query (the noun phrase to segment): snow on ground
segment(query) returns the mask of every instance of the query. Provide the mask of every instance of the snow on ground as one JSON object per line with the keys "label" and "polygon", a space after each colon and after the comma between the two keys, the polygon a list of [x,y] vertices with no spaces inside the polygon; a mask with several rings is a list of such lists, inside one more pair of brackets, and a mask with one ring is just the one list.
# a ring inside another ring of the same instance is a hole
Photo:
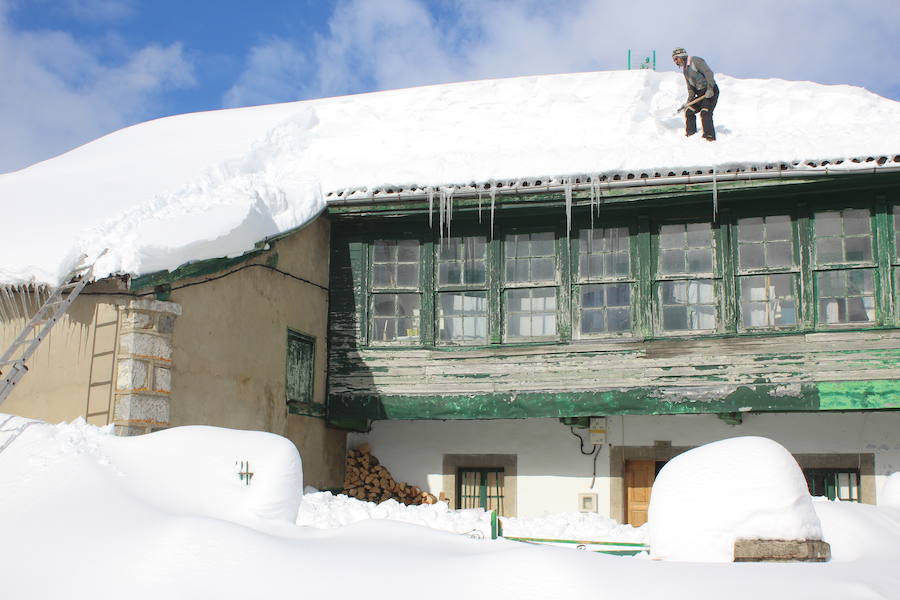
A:
{"label": "snow on ground", "polygon": [[324,208],[323,193],[385,184],[435,186],[518,178],[636,170],[740,165],[900,154],[900,104],[859,88],[777,80],[743,80],[717,74],[722,95],[716,113],[718,142],[683,137],[683,122],[674,109],[684,101],[685,87],[681,73],[642,70],[553,75],[470,82],[167,117],[120,130],[58,157],[0,177],[0,194],[7,216],[0,224],[0,283],[55,282],[82,251],[92,256],[105,246],[111,250],[98,266],[97,277],[113,273],[141,274],[176,267],[186,261],[241,254],[263,238],[303,225]]}
{"label": "snow on ground", "polygon": [[801,469],[789,451],[771,439],[754,436],[744,436],[713,442],[680,454],[665,465],[654,482],[649,510],[651,557],[673,560],[732,562],[735,539],[822,540],[822,530]]}
{"label": "snow on ground", "polygon": [[[895,564],[900,547],[900,509],[833,502],[814,502],[826,540],[832,544],[833,560],[825,564],[686,563],[622,558],[501,540],[478,539],[391,520],[371,518],[332,528],[303,527],[281,519],[296,503],[284,493],[293,486],[299,495],[299,461],[276,435],[201,427],[178,428],[137,438],[118,438],[80,421],[55,426],[35,423],[4,448],[12,433],[28,421],[0,416],[0,579],[3,597],[24,600],[55,598],[98,600],[126,596],[136,599],[307,597],[389,599],[412,595],[438,600],[463,597],[506,599],[573,599],[603,597],[677,600],[787,598],[845,599],[900,598],[900,577]],[[254,475],[249,486],[239,481],[233,462],[248,458]],[[328,514],[310,519],[323,526]]]}

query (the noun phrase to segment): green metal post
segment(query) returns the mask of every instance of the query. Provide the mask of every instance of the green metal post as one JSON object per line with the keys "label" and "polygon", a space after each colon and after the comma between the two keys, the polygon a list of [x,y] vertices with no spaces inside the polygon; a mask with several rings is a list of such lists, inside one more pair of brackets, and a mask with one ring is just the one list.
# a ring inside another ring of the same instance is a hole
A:
{"label": "green metal post", "polygon": [[628,70],[631,70],[631,49],[628,49],[627,56],[627,66]]}

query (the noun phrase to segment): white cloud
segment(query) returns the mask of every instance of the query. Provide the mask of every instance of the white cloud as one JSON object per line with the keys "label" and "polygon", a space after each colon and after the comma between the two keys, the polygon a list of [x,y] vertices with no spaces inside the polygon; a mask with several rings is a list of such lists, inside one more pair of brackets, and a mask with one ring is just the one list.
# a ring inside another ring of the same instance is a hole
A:
{"label": "white cloud", "polygon": [[191,85],[194,81],[193,70],[178,43],[167,46],[150,45],[122,56],[119,64],[111,66],[101,61],[94,48],[80,42],[67,33],[50,31],[26,32],[13,30],[6,21],[2,5],[0,5],[0,77],[4,82],[0,92],[0,172],[10,171],[44,159],[145,117],[158,95],[166,90]]}
{"label": "white cloud", "polygon": [[[751,3],[743,0],[682,0],[678,2],[655,0],[628,3],[602,0],[462,0],[429,4],[422,0],[342,0],[333,11],[328,32],[318,38],[311,59],[310,76],[300,92],[307,97],[453,81],[543,73],[625,68],[628,48],[633,49],[635,61],[656,49],[658,69],[671,69],[670,50],[678,45],[707,58],[715,70],[741,77],[772,77],[861,85],[885,94],[900,87],[900,2],[881,3],[877,10],[842,0],[757,0]],[[442,11],[429,9],[436,4]]]}
{"label": "white cloud", "polygon": [[223,102],[224,106],[231,107],[278,102],[297,99],[306,73],[307,62],[301,50],[291,42],[280,38],[273,38],[251,48],[246,66],[235,84],[226,92]]}

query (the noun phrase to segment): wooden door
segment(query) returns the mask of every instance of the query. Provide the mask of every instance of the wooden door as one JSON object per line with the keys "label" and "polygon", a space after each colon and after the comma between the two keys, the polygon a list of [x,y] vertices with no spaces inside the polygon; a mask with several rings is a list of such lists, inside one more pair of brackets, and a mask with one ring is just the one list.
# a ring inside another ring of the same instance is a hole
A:
{"label": "wooden door", "polygon": [[626,513],[626,522],[636,527],[646,523],[648,519],[648,512],[652,486],[655,478],[656,460],[627,460],[625,467]]}

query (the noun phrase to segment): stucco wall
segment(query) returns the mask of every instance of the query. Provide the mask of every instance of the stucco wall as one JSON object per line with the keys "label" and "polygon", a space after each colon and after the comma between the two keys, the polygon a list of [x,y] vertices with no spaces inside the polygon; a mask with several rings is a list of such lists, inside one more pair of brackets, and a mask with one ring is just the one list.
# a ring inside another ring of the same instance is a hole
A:
{"label": "stucco wall", "polygon": [[[328,267],[329,222],[321,218],[294,234],[276,242],[272,251],[278,254],[277,269],[308,280],[319,287],[266,268],[250,267],[220,279],[174,290],[170,300],[182,305],[182,314],[175,323],[172,384],[171,425],[205,424],[233,428],[265,430],[286,436],[297,444],[304,460],[304,482],[317,487],[337,487],[342,483],[343,433],[326,429],[322,419],[288,415],[285,392],[286,351],[288,328],[315,338],[314,401],[322,404],[325,399],[327,299]],[[266,262],[272,253],[267,253],[253,262]],[[173,289],[195,280],[175,283]]]}
{"label": "stucco wall", "polygon": [[[96,425],[106,425],[111,419],[111,388],[114,375],[114,353],[116,341],[118,312],[113,302],[117,296],[93,295],[102,293],[121,291],[125,287],[117,279],[89,286],[51,331],[28,363],[29,372],[0,407],[0,412],[44,420],[53,423],[84,417],[89,422]],[[22,318],[0,319],[0,354],[4,351],[22,330],[28,320]],[[38,308],[26,301],[30,314]]]}
{"label": "stucco wall", "polygon": [[608,418],[608,445],[602,449],[597,462],[597,478],[591,490],[592,457],[580,454],[579,444],[567,427],[555,419],[472,421],[377,421],[369,434],[352,434],[348,442],[351,447],[365,441],[371,444],[373,452],[397,479],[425,486],[431,493],[438,494],[442,491],[442,458],[444,454],[517,454],[517,516],[539,516],[546,512],[568,512],[577,510],[578,493],[593,492],[598,494],[598,512],[608,516],[614,504],[611,490],[621,494],[621,488],[612,484],[610,457],[615,448],[652,446],[658,442],[669,442],[676,447],[690,447],[735,436],[758,435],[773,438],[795,454],[874,454],[876,496],[888,474],[900,469],[900,412],[886,412],[815,414],[748,414],[741,425],[729,425],[713,415],[633,416]]}

